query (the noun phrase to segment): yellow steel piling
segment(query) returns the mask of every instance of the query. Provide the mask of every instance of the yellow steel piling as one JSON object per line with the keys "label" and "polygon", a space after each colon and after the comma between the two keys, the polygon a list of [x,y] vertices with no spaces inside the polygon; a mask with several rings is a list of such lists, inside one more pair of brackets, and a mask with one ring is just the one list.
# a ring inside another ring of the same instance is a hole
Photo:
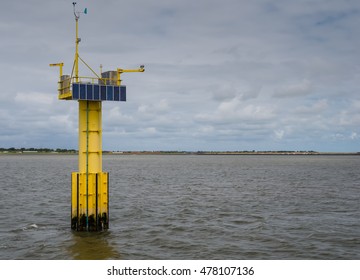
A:
{"label": "yellow steel piling", "polygon": [[[78,118],[79,124],[78,135],[79,139],[78,172],[73,172],[71,176],[71,229],[78,231],[99,231],[109,229],[109,174],[102,171],[102,100],[124,101],[127,99],[121,100],[117,99],[113,96],[116,86],[116,91],[120,91],[122,87],[126,98],[125,86],[121,86],[120,74],[127,72],[144,72],[144,65],[137,69],[117,69],[117,78],[113,81],[109,78],[103,78],[101,72],[99,76],[92,70],[88,64],[79,57],[78,49],[80,41],[78,34],[78,28],[80,13],[75,10],[76,1],[73,3],[76,26],[75,54],[74,58],[73,71],[71,76],[63,75],[63,63],[50,64],[50,66],[58,66],[60,70],[58,93],[61,100],[78,100],[79,108],[79,113]],[[97,77],[79,77],[79,60],[85,64]],[[92,94],[95,94],[95,88],[91,87],[98,81],[97,87],[105,87],[105,96],[98,97],[97,101]],[[90,79],[91,83],[84,83],[81,79]],[[106,94],[106,86],[109,86],[109,99]],[[79,86],[75,97],[75,90],[72,86]],[[83,90],[89,85],[89,90]],[[87,14],[87,9],[83,12]],[[82,94],[87,97],[81,97]]]}

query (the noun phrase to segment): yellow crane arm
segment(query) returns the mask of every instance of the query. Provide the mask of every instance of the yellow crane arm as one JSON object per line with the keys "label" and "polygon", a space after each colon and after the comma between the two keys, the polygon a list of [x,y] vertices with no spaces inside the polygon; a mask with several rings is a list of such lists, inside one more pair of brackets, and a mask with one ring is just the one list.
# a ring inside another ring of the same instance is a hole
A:
{"label": "yellow crane arm", "polygon": [[145,70],[145,69],[144,65],[139,65],[141,66],[137,69],[124,69],[118,68],[117,71],[117,85],[120,85],[121,84],[121,80],[120,75],[123,73],[140,72],[144,72]]}
{"label": "yellow crane arm", "polygon": [[58,66],[60,69],[60,78],[63,74],[63,69],[64,63],[60,62],[62,63],[57,63],[49,64],[50,67],[54,67]]}
{"label": "yellow crane arm", "polygon": [[137,69],[123,69],[119,68],[116,70],[120,73],[136,72],[144,72],[145,70],[144,65],[142,65]]}

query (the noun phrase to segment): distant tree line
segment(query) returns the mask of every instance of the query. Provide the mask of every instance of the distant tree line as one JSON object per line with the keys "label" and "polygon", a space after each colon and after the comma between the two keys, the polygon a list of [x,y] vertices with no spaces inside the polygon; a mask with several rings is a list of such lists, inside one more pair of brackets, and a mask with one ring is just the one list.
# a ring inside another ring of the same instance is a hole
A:
{"label": "distant tree line", "polygon": [[78,152],[74,149],[64,149],[56,148],[58,149],[42,148],[18,148],[13,147],[9,148],[0,148],[0,152],[5,153],[3,152],[16,153],[32,152],[45,153],[74,153]]}
{"label": "distant tree line", "polygon": [[318,152],[312,150],[308,151],[294,151],[288,150],[270,151],[272,150],[266,151],[262,151],[248,150],[244,150],[242,151],[198,151],[194,153],[199,154],[317,154]]}
{"label": "distant tree line", "polygon": [[[128,154],[135,155],[133,154],[150,155],[305,155],[334,154],[345,154],[360,155],[360,152],[346,153],[329,153],[319,152],[311,150],[305,151],[304,150],[292,151],[287,150],[271,151],[264,150],[264,151],[249,150],[237,151],[120,151],[109,151],[103,150],[102,154],[122,154],[126,155]],[[10,148],[0,148],[0,153],[55,153],[74,154],[79,152],[74,149],[63,149],[59,148],[55,149],[45,148],[18,148],[12,147]]]}

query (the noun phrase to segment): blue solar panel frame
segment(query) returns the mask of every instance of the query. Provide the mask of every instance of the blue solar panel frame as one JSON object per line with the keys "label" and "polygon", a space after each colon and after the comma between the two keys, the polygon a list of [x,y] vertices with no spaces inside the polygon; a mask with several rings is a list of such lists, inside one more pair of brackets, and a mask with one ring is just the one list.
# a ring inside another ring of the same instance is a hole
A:
{"label": "blue solar panel frame", "polygon": [[108,86],[107,89],[106,96],[107,100],[112,101],[114,100],[113,92],[114,90],[113,86]]}
{"label": "blue solar panel frame", "polygon": [[72,83],[72,100],[79,100],[102,101],[126,101],[126,86],[102,85],[94,84],[76,83]]}
{"label": "blue solar panel frame", "polygon": [[80,98],[81,100],[85,100],[87,99],[86,96],[86,85],[84,84],[80,84]]}
{"label": "blue solar panel frame", "polygon": [[94,100],[93,97],[93,86],[91,84],[87,84],[86,87],[86,96],[87,100]]}
{"label": "blue solar panel frame", "polygon": [[121,86],[120,88],[119,86],[120,94],[120,101],[124,101],[125,103],[126,99],[126,88],[125,86]]}
{"label": "blue solar panel frame", "polygon": [[100,88],[100,92],[101,100],[106,100],[106,96],[107,86],[105,85],[101,85]]}
{"label": "blue solar panel frame", "polygon": [[99,87],[99,85],[94,85],[94,100],[100,100]]}
{"label": "blue solar panel frame", "polygon": [[79,90],[80,92],[79,88],[79,84],[73,84],[72,87],[72,95],[74,100],[75,98],[75,100],[79,99]]}

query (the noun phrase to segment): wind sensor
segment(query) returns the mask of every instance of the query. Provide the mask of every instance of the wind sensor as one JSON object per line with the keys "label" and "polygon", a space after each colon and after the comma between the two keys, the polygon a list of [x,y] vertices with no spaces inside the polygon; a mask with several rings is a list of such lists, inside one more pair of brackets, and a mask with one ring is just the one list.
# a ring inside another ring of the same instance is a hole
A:
{"label": "wind sensor", "polygon": [[[61,100],[73,100],[78,101],[79,107],[79,127],[78,131],[79,135],[79,172],[72,172],[71,181],[71,229],[78,231],[101,231],[109,228],[109,172],[102,172],[102,101],[126,101],[126,86],[121,85],[121,74],[128,72],[144,72],[146,68],[142,65],[137,69],[126,69],[116,68],[118,70],[102,72],[98,75],[79,55],[79,44],[81,40],[78,36],[78,23],[81,14],[87,14],[87,8],[82,12],[76,11],[76,2],[73,2],[73,9],[75,18],[76,26],[75,55],[71,75],[63,75],[63,70],[64,62],[49,65],[59,67],[60,71],[58,86],[58,98]],[[79,75],[79,60],[95,75],[91,77]]]}
{"label": "wind sensor", "polygon": [[76,4],[78,3],[74,2],[72,3],[73,5],[74,14],[77,21],[80,17],[80,14],[83,13],[83,14],[87,14],[87,8],[85,8],[83,12],[79,12],[75,10]]}

